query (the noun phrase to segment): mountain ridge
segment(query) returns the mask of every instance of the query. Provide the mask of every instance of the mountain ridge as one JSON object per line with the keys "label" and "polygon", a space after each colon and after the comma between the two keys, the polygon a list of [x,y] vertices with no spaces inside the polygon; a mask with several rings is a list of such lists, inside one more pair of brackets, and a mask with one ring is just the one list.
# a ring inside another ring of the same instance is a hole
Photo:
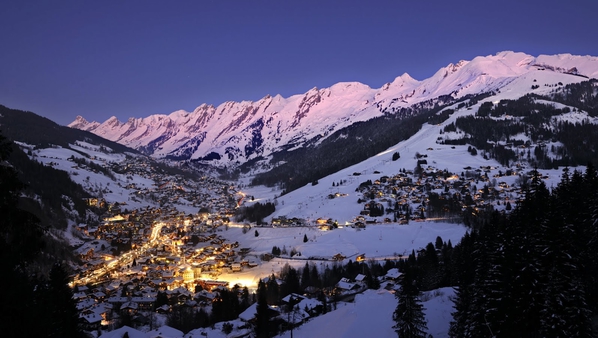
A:
{"label": "mountain ridge", "polygon": [[[130,118],[125,122],[121,122],[114,116],[103,122],[89,122],[79,115],[68,127],[86,130],[108,139],[139,150],[154,157],[182,160],[211,158],[213,164],[224,166],[235,166],[260,157],[267,157],[278,151],[304,145],[315,139],[324,139],[337,131],[354,123],[389,114],[417,103],[444,95],[448,95],[457,98],[470,94],[499,90],[519,77],[538,71],[547,71],[591,78],[598,77],[598,57],[566,54],[532,56],[527,54],[507,51],[487,56],[479,56],[469,61],[464,60],[442,67],[428,79],[418,81],[406,73],[377,89],[358,82],[339,82],[327,88],[313,88],[306,92],[285,98],[279,95],[267,95],[258,101],[225,102],[218,106],[202,104],[191,112],[180,110],[167,114],[159,114],[141,118]],[[581,81],[581,77],[570,81]]]}

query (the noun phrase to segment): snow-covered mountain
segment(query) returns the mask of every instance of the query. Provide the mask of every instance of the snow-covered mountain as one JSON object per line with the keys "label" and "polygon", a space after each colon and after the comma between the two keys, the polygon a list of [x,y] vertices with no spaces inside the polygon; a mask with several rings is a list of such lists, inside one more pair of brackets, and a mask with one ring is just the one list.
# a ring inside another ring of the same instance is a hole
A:
{"label": "snow-covered mountain", "polygon": [[[457,98],[470,94],[503,90],[525,76],[544,73],[559,74],[558,80],[567,83],[577,82],[598,77],[598,57],[565,54],[532,56],[526,54],[507,51],[449,65],[440,69],[431,77],[422,81],[415,80],[406,73],[377,89],[358,82],[343,82],[324,89],[314,88],[305,93],[286,98],[268,95],[258,101],[226,102],[218,106],[202,104],[192,112],[177,111],[167,115],[154,115],[143,118],[131,118],[123,123],[114,116],[102,123],[89,122],[79,115],[68,127],[85,130],[159,158],[212,160],[214,164],[239,164],[261,156],[265,157],[277,151],[302,146],[311,141],[325,138],[338,130],[357,122],[367,120],[385,114],[391,114],[404,107],[445,95]],[[525,87],[519,96],[531,90],[529,85]],[[516,86],[517,90],[521,91],[522,86]]]}

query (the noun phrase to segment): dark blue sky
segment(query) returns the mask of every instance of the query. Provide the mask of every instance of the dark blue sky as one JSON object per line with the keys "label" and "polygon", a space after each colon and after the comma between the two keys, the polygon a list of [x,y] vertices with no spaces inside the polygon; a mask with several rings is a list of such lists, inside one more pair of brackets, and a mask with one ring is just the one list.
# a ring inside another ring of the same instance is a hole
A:
{"label": "dark blue sky", "polygon": [[598,0],[491,1],[321,0],[161,1],[65,1],[3,0],[0,4],[0,104],[13,108],[32,111],[66,125],[79,114],[90,120],[103,121],[113,115],[122,120],[159,113],[166,114],[179,109],[192,110],[201,103],[220,104],[225,101],[257,100],[268,94],[288,96],[305,92],[313,87],[326,87],[340,81],[360,81],[376,89],[405,72],[421,81],[449,63],[506,50],[519,51],[534,55],[564,53],[598,56]]}

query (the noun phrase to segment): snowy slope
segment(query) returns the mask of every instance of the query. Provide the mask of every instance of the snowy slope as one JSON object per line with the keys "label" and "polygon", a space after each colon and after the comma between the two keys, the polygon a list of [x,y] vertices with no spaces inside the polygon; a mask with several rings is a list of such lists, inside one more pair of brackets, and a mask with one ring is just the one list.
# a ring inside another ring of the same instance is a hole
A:
{"label": "snowy slope", "polygon": [[[362,182],[369,180],[374,181],[384,175],[392,176],[398,173],[400,169],[413,170],[417,164],[416,153],[426,154],[429,166],[439,170],[446,170],[459,174],[467,167],[478,168],[482,166],[491,166],[495,169],[488,175],[492,175],[504,169],[497,161],[484,159],[482,155],[472,156],[467,152],[467,145],[453,146],[446,144],[438,144],[437,140],[445,126],[454,122],[459,117],[475,114],[481,104],[487,101],[496,102],[505,99],[518,99],[534,84],[541,86],[533,92],[543,94],[553,89],[544,85],[553,85],[561,81],[564,85],[577,81],[578,77],[560,73],[534,70],[514,79],[501,88],[501,92],[480,101],[469,109],[465,107],[458,109],[454,105],[446,109],[455,109],[455,113],[440,125],[425,124],[414,136],[391,147],[373,157],[318,180],[318,184],[314,186],[310,184],[280,197],[275,196],[281,192],[265,187],[252,187],[245,190],[246,194],[256,196],[255,202],[276,199],[278,204],[272,217],[282,216],[303,218],[309,220],[320,218],[337,220],[342,225],[358,216],[360,210],[356,200],[361,196],[355,192]],[[555,186],[560,180],[561,170],[539,170],[551,178],[546,182],[548,187]],[[567,119],[572,122],[589,118],[583,113],[571,113],[564,116],[554,117],[558,119]],[[515,184],[516,176],[502,178],[510,185]],[[340,192],[344,197],[330,199],[326,196]],[[393,152],[399,152],[401,156],[397,161],[391,161]],[[346,183],[332,186],[342,180]]]}
{"label": "snowy slope", "polygon": [[[405,107],[443,95],[450,95],[456,98],[469,94],[500,90],[513,82],[540,72],[555,74],[563,82],[578,82],[586,79],[580,76],[598,77],[598,58],[589,56],[575,56],[567,54],[534,57],[523,53],[502,52],[497,54],[451,64],[438,70],[433,76],[422,81],[418,81],[405,74],[376,90],[357,82],[338,83],[328,88],[314,88],[305,93],[286,98],[268,95],[258,101],[226,102],[218,106],[202,104],[192,112],[177,111],[167,115],[154,115],[144,118],[131,118],[124,123],[113,117],[103,122],[89,122],[80,116],[68,126],[90,131],[105,138],[140,150],[159,158],[168,156],[180,159],[192,159],[211,158],[217,164],[237,164],[261,156],[266,157],[273,152],[295,146],[300,146],[315,138],[327,137],[335,131],[359,121],[363,121]],[[521,88],[521,95],[531,90],[527,88]]]}

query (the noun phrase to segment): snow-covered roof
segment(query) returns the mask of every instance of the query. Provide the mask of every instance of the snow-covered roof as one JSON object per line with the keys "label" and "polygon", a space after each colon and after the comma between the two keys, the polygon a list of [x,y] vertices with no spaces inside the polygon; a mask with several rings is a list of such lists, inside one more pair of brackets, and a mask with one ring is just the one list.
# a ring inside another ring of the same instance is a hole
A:
{"label": "snow-covered roof", "polygon": [[365,280],[366,276],[362,274],[358,274],[355,278],[355,281],[361,282],[361,281]]}
{"label": "snow-covered roof", "polygon": [[135,329],[128,326],[124,326],[120,328],[109,332],[107,332],[98,337],[99,338],[122,338],[126,332],[129,336],[131,338],[149,338],[148,334],[144,332]]}
{"label": "snow-covered roof", "polygon": [[82,314],[81,313],[80,318],[85,320],[88,323],[96,323],[101,321],[102,319],[101,315],[98,314],[94,312],[87,314]]}
{"label": "snow-covered roof", "polygon": [[356,285],[354,283],[350,283],[342,281],[340,281],[336,284],[336,288],[337,287],[344,290],[349,290],[353,289]]}
{"label": "snow-covered roof", "polygon": [[[257,307],[258,303],[256,302],[250,306],[243,312],[239,315],[240,319],[247,322],[248,321],[252,320],[256,316],[257,312]],[[277,308],[275,308],[271,306],[268,306],[270,310],[278,313],[281,311]]]}
{"label": "snow-covered roof", "polygon": [[257,303],[253,303],[255,304],[250,305],[246,310],[241,313],[238,317],[244,321],[249,321],[253,319],[256,315],[257,311]]}
{"label": "snow-covered roof", "polygon": [[184,333],[181,331],[172,327],[165,325],[157,329],[147,332],[148,337],[151,338],[176,338],[183,337]]}
{"label": "snow-covered roof", "polygon": [[399,272],[398,268],[393,268],[389,270],[385,276],[386,278],[391,279],[395,279],[401,276],[401,274],[403,273]]}
{"label": "snow-covered roof", "polygon": [[289,303],[289,302],[292,296],[294,298],[297,300],[298,299],[302,300],[306,298],[305,297],[301,295],[294,293],[292,293],[282,298],[282,302]]}

